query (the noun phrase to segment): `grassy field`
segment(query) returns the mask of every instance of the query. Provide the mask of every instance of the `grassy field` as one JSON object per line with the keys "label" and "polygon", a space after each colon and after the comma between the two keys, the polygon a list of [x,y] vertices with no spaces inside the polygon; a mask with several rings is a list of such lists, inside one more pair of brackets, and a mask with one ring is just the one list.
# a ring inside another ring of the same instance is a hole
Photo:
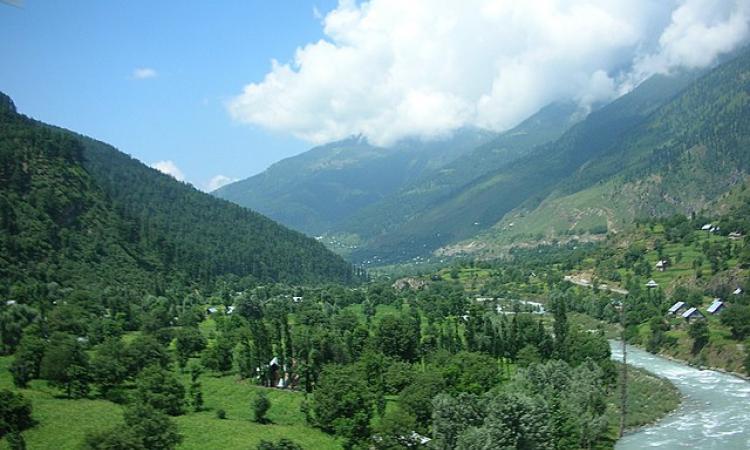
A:
{"label": "grassy field", "polygon": [[[179,449],[254,449],[261,440],[277,440],[283,437],[289,438],[307,449],[340,449],[342,445],[332,437],[306,425],[304,415],[299,411],[303,397],[301,393],[268,389],[251,385],[232,376],[220,377],[205,374],[201,378],[206,410],[198,413],[190,412],[175,419],[184,440]],[[79,448],[87,431],[107,428],[122,422],[122,407],[109,401],[84,399],[70,400],[59,398],[57,390],[47,387],[46,382],[37,380],[32,383],[29,389],[18,390],[32,401],[34,417],[39,424],[23,434],[29,449],[43,449],[58,450]],[[253,423],[251,401],[257,392],[263,389],[267,391],[272,404],[268,414],[271,423],[262,425]],[[0,357],[0,388],[12,388],[12,380],[7,369],[13,357]],[[224,409],[227,415],[225,420],[219,420],[216,416],[217,409]],[[0,449],[8,449],[6,441],[0,439]],[[188,375],[183,375],[182,383],[188,385]]]}

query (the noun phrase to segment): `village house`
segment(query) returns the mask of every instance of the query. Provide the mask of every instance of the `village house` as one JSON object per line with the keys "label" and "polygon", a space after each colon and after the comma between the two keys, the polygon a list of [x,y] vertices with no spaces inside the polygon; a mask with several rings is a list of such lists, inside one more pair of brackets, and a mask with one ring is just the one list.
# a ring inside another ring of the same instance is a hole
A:
{"label": "village house", "polygon": [[658,284],[655,280],[651,279],[646,283],[646,287],[650,289],[658,287]]}
{"label": "village house", "polygon": [[720,298],[716,298],[710,306],[708,307],[707,312],[713,315],[720,313],[725,307],[726,309],[726,305]]}
{"label": "village house", "polygon": [[733,291],[734,296],[735,295],[741,295],[743,292],[742,288],[738,287]]}
{"label": "village house", "polygon": [[669,263],[667,260],[659,260],[655,265],[656,269],[660,271],[661,272],[665,271]]}
{"label": "village house", "polygon": [[691,307],[682,314],[682,318],[687,319],[685,320],[689,323],[693,320],[698,320],[705,319],[705,317],[697,308],[693,307]]}
{"label": "village house", "polygon": [[740,233],[735,231],[736,232],[730,232],[728,236],[730,239],[734,240],[738,240],[742,238],[744,236]]}
{"label": "village house", "polygon": [[686,303],[682,301],[679,301],[674,304],[668,309],[668,314],[675,315],[679,314],[682,309],[686,307]]}

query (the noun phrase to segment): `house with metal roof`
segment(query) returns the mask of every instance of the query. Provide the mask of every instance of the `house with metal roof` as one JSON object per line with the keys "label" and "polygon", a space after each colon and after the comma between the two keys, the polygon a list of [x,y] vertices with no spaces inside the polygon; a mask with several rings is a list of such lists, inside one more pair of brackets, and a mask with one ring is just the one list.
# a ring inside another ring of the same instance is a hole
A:
{"label": "house with metal roof", "polygon": [[683,313],[681,317],[685,319],[688,323],[692,320],[696,320],[705,319],[705,317],[697,308],[693,307],[691,307]]}
{"label": "house with metal roof", "polygon": [[649,288],[654,288],[658,287],[658,283],[654,282],[656,281],[652,279],[648,282],[646,283],[646,287]]}
{"label": "house with metal roof", "polygon": [[668,313],[672,315],[677,315],[682,309],[686,307],[686,303],[682,301],[679,301],[674,304],[668,309]]}
{"label": "house with metal roof", "polygon": [[707,312],[713,315],[720,313],[725,307],[726,309],[726,304],[720,299],[716,298],[718,299],[714,299],[713,303],[708,307]]}

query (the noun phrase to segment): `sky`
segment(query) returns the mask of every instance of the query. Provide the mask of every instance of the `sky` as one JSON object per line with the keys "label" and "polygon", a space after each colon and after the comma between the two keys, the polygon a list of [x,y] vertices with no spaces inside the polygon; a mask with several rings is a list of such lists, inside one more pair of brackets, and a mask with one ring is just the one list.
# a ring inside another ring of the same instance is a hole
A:
{"label": "sky", "polygon": [[24,0],[22,9],[0,4],[0,90],[10,95],[24,114],[104,140],[152,166],[205,190],[260,172],[271,163],[323,143],[360,134],[375,144],[388,145],[406,137],[437,139],[462,126],[476,126],[498,131],[508,129],[550,102],[573,100],[585,107],[617,98],[653,74],[706,67],[750,41],[750,0],[369,0],[325,0],[206,2],[148,1],[109,2],[91,1],[56,2]]}
{"label": "sky", "polygon": [[282,2],[260,0],[209,2],[153,1],[66,1],[24,0],[20,9],[0,2],[0,90],[12,97],[19,111],[34,118],[88,135],[106,142],[150,165],[154,165],[204,190],[214,186],[221,180],[243,178],[263,170],[277,160],[309,149],[312,145],[287,133],[268,130],[258,125],[239,123],[231,118],[225,105],[248,82],[261,79],[272,67],[271,60],[291,61],[298,44],[323,38],[319,15],[336,7],[336,2],[325,0]]}

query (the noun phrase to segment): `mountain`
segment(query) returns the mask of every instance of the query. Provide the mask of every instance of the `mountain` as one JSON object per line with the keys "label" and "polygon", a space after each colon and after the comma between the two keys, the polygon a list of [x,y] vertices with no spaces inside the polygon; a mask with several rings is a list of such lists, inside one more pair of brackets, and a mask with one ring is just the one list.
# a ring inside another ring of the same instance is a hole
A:
{"label": "mountain", "polygon": [[396,261],[428,253],[442,246],[469,238],[493,226],[512,210],[523,205],[527,209],[536,207],[567,179],[579,172],[586,172],[594,160],[605,158],[623,149],[622,144],[625,140],[652,134],[650,123],[653,115],[671,101],[697,77],[691,72],[668,77],[655,75],[628,94],[593,112],[554,141],[534,148],[531,152],[498,169],[479,177],[413,215],[410,219],[385,233],[371,236],[351,255],[354,260]]}
{"label": "mountain", "polygon": [[223,277],[246,277],[250,280],[296,282],[351,281],[354,276],[350,265],[315,241],[297,232],[289,230],[258,214],[204,193],[146,166],[104,143],[38,122],[17,113],[10,98],[0,93],[0,276],[4,290],[20,290],[36,296],[52,281],[65,288],[81,289],[99,293],[105,288],[118,286],[143,292],[162,292],[171,286],[205,285]]}
{"label": "mountain", "polygon": [[365,237],[388,233],[447,198],[473,181],[491,172],[499,169],[530,152],[535,147],[555,140],[586,114],[574,103],[554,103],[545,107],[512,129],[501,134],[492,140],[455,159],[451,162],[406,186],[382,200],[364,208],[338,227],[336,231]]}
{"label": "mountain", "polygon": [[584,163],[570,176],[558,184],[541,203],[524,205],[513,211],[479,239],[498,243],[535,236],[547,238],[568,234],[580,235],[595,229],[601,232],[622,230],[638,218],[666,217],[675,214],[693,215],[698,214],[714,215],[726,206],[728,194],[747,180],[750,167],[750,97],[750,52],[746,51],[735,59],[721,65],[692,83],[677,96],[650,114],[645,122],[629,131],[608,150]]}
{"label": "mountain", "polygon": [[216,196],[258,211],[288,226],[312,235],[326,233],[361,209],[378,201],[397,191],[405,185],[436,170],[465,153],[489,141],[496,135],[488,131],[472,128],[465,128],[457,131],[447,138],[427,141],[415,139],[406,139],[388,147],[373,146],[363,138],[353,138],[313,148],[309,151],[276,163],[260,174],[225,186],[212,193]]}

